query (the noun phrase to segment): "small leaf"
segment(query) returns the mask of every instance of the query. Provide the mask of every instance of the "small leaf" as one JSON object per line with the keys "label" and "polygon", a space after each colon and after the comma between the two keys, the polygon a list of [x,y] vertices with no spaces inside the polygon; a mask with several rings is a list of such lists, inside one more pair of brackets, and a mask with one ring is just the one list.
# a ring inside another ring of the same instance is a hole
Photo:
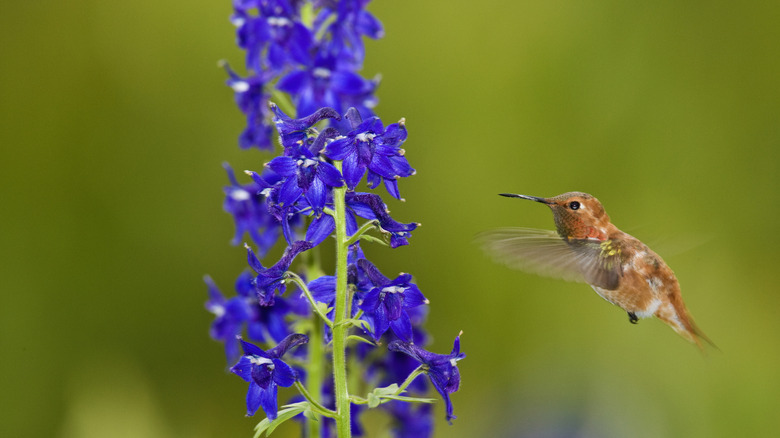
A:
{"label": "small leaf", "polygon": [[372,341],[363,337],[354,335],[350,335],[347,337],[347,341],[352,340],[361,342],[374,346],[378,345]]}
{"label": "small leaf", "polygon": [[303,415],[310,420],[315,421],[319,421],[318,417],[317,416],[311,409],[307,409],[303,411]]}
{"label": "small leaf", "polygon": [[396,395],[388,395],[381,397],[384,399],[396,400],[400,401],[411,402],[428,403],[432,403],[436,402],[436,399],[430,398],[411,397]]}
{"label": "small leaf", "polygon": [[382,396],[393,395],[397,394],[399,386],[395,383],[392,384],[386,387],[379,388],[373,389],[375,390],[371,393],[378,396]]}
{"label": "small leaf", "polygon": [[371,235],[365,234],[360,237],[361,240],[364,240],[370,242],[379,244],[385,246],[389,246],[389,239],[380,239]]}
{"label": "small leaf", "polygon": [[379,397],[372,392],[368,394],[368,407],[371,408],[375,408],[379,405],[381,401]]}
{"label": "small leaf", "polygon": [[358,327],[364,330],[368,330],[369,325],[367,321],[351,318],[347,318],[349,319],[344,319],[336,325],[339,326],[348,326],[346,327],[353,326]]}
{"label": "small leaf", "polygon": [[308,409],[309,405],[307,401],[290,405],[287,405],[278,411],[276,419],[272,421],[267,418],[263,419],[255,428],[256,432],[253,438],[258,438],[265,432],[265,436],[270,436],[273,431],[281,424],[285,421]]}
{"label": "small leaf", "polygon": [[316,304],[317,308],[323,315],[327,315],[332,309],[332,307],[328,307],[326,303],[321,302],[317,301]]}

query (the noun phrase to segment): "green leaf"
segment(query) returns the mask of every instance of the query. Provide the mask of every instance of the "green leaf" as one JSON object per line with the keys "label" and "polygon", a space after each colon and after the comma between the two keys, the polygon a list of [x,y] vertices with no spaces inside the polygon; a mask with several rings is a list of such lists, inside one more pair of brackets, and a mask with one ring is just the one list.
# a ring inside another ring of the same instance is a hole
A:
{"label": "green leaf", "polygon": [[368,407],[371,408],[376,408],[381,403],[381,399],[376,395],[373,393],[369,393],[368,396]]}
{"label": "green leaf", "polygon": [[337,326],[353,326],[358,327],[364,330],[368,330],[369,326],[368,322],[367,322],[363,320],[349,318],[341,320]]}
{"label": "green leaf", "polygon": [[374,408],[390,400],[395,400],[409,402],[433,403],[437,400],[432,398],[413,397],[397,395],[400,392],[405,392],[405,390],[401,390],[398,384],[394,383],[385,387],[375,389],[367,395],[368,408]]}
{"label": "green leaf", "polygon": [[287,405],[278,411],[276,420],[270,420],[267,418],[263,419],[255,428],[256,432],[253,438],[259,438],[264,432],[267,437],[281,424],[285,421],[309,409],[309,402],[302,402],[294,404]]}
{"label": "green leaf", "polygon": [[351,335],[347,337],[347,341],[352,340],[361,342],[374,346],[378,345],[372,341],[360,336],[352,335]]}
{"label": "green leaf", "polygon": [[315,421],[319,421],[318,417],[317,416],[311,409],[307,409],[303,411],[303,415],[310,420]]}
{"label": "green leaf", "polygon": [[395,383],[392,384],[386,387],[379,388],[373,389],[375,390],[371,393],[378,396],[395,395],[398,391],[399,385]]}
{"label": "green leaf", "polygon": [[436,399],[430,398],[412,397],[396,395],[388,395],[381,397],[384,399],[388,399],[401,401],[412,402],[428,403],[432,403],[436,402]]}
{"label": "green leaf", "polygon": [[371,235],[365,234],[360,237],[361,240],[364,240],[370,242],[379,244],[385,246],[389,246],[389,243],[384,239],[380,239]]}

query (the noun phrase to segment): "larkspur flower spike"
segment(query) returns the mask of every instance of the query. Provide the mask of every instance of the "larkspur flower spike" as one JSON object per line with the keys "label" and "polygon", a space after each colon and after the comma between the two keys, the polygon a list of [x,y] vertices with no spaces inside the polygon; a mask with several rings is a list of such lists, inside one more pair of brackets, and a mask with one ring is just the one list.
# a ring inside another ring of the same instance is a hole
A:
{"label": "larkspur flower spike", "polygon": [[[233,16],[238,46],[245,51],[245,67],[240,74],[223,62],[237,106],[247,119],[238,141],[240,147],[272,150],[277,134],[282,153],[267,159],[261,172],[246,170],[251,182],[241,184],[230,166],[224,165],[229,179],[222,208],[232,215],[236,229],[231,241],[235,246],[249,236],[252,246],[246,244],[246,266],[235,282],[236,297],[226,298],[209,276],[205,278],[209,297],[205,307],[216,316],[210,330],[211,337],[223,343],[233,373],[249,383],[246,398],[246,413],[249,417],[262,408],[267,417],[258,424],[257,435],[303,412],[305,436],[337,436],[341,438],[362,434],[361,414],[370,408],[382,409],[390,416],[393,437],[429,437],[434,431],[431,405],[410,405],[433,386],[444,397],[447,421],[454,419],[450,395],[459,389],[460,375],[456,362],[466,356],[460,352],[459,336],[448,356],[426,350],[430,338],[423,328],[430,304],[407,272],[389,279],[366,256],[361,246],[370,241],[396,248],[407,245],[420,223],[399,221],[390,216],[388,206],[374,189],[383,184],[390,196],[402,201],[398,181],[415,174],[403,147],[408,135],[405,119],[386,126],[374,112],[378,78],[364,78],[360,73],[365,57],[364,37],[379,38],[385,33],[382,24],[365,9],[370,0],[233,0]],[[301,395],[280,412],[279,389],[295,385]],[[334,272],[322,265],[322,251],[335,245],[336,260]],[[368,400],[351,397],[349,392],[373,394]],[[347,391],[347,379],[361,384]],[[356,191],[363,183],[371,192]],[[423,371],[430,379],[416,379]],[[280,105],[270,103],[271,95]]]}

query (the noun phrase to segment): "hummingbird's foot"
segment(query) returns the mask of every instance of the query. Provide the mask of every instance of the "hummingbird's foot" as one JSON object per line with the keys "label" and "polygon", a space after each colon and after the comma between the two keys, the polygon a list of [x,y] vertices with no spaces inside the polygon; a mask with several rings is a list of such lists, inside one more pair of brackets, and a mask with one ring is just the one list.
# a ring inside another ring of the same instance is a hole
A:
{"label": "hummingbird's foot", "polygon": [[639,319],[634,312],[628,312],[629,322],[632,324],[637,324],[637,323]]}

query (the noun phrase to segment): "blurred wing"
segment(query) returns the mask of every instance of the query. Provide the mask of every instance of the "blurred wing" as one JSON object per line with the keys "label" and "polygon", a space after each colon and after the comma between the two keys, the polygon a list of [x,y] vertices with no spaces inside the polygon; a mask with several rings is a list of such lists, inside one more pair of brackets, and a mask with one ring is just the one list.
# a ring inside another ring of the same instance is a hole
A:
{"label": "blurred wing", "polygon": [[481,233],[476,239],[495,260],[512,268],[547,276],[559,278],[570,281],[583,282],[610,290],[617,289],[621,276],[619,250],[611,246],[605,251],[603,242],[586,239],[565,241],[554,231],[524,228],[504,228]]}

